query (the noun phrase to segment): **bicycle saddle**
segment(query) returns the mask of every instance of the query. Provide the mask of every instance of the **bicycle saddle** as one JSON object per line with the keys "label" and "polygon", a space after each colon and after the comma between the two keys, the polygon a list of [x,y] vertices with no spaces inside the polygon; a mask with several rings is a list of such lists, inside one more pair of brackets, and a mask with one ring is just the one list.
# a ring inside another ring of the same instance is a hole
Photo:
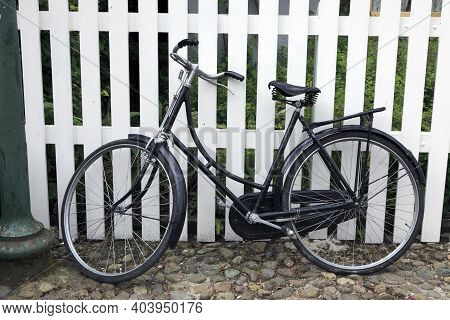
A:
{"label": "bicycle saddle", "polygon": [[281,95],[286,97],[290,97],[299,95],[304,94],[316,94],[321,92],[319,88],[313,87],[304,87],[292,85],[290,84],[277,81],[271,81],[268,86],[269,88],[272,87]]}

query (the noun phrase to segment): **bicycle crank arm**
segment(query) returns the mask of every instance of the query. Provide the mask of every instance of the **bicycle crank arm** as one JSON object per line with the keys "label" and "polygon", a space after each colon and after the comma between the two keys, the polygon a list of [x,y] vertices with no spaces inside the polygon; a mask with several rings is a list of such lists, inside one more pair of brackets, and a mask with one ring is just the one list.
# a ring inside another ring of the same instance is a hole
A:
{"label": "bicycle crank arm", "polygon": [[281,231],[291,238],[294,238],[294,231],[290,229],[287,225],[280,226],[265,220],[261,219],[258,214],[254,213],[251,213],[248,217],[248,221],[251,223],[257,223],[262,224]]}
{"label": "bicycle crank arm", "polygon": [[283,231],[282,227],[272,223],[264,220],[260,218],[260,216],[256,213],[252,213],[248,215],[247,219],[249,223],[254,224],[258,223],[259,224],[263,224],[265,225],[281,231]]}

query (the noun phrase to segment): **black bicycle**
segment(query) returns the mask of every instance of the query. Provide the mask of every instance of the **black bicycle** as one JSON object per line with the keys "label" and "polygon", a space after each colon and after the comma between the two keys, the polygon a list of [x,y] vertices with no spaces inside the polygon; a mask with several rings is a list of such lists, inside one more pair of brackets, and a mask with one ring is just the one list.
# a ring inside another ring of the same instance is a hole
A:
{"label": "black bicycle", "polygon": [[[181,47],[198,45],[197,41],[186,39],[176,45],[170,57],[184,68],[180,74],[181,84],[163,120],[158,133],[154,138],[131,134],[126,139],[111,142],[97,149],[80,164],[68,185],[62,207],[61,229],[65,244],[72,260],[85,275],[103,282],[120,282],[139,276],[157,263],[168,247],[174,247],[179,239],[185,220],[187,204],[187,194],[184,176],[170,146],[186,157],[189,163],[205,174],[232,203],[229,213],[229,221],[233,230],[244,239],[267,239],[289,237],[297,249],[315,264],[326,270],[340,274],[369,274],[387,267],[402,256],[414,240],[422,223],[424,204],[424,175],[417,161],[410,151],[389,135],[372,127],[373,115],[385,109],[380,108],[324,122],[308,123],[300,111],[314,106],[320,92],[318,88],[297,86],[273,81],[269,83],[274,100],[283,102],[295,109],[265,181],[261,184],[241,178],[227,171],[211,158],[199,140],[194,127],[189,101],[189,89],[194,78],[198,77],[216,85],[216,79],[227,77],[242,81],[245,77],[232,71],[209,75],[177,53]],[[170,131],[183,102],[186,106],[188,128],[198,150],[206,160],[205,165]],[[211,172],[211,168],[238,182],[260,191],[237,197]],[[282,155],[298,120],[309,138],[302,142],[282,161]],[[361,125],[343,125],[343,121],[359,117]],[[335,126],[317,132],[323,126]]]}

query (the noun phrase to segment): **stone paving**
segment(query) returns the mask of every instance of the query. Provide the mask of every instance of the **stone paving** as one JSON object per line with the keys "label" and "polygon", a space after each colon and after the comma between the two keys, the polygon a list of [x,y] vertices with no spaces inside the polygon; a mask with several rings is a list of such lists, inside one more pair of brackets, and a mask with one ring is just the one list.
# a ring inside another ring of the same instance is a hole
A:
{"label": "stone paving", "polygon": [[298,253],[290,242],[278,241],[268,242],[236,242],[205,244],[193,243],[179,243],[176,249],[167,251],[163,259],[145,274],[131,281],[115,285],[103,284],[82,276],[68,260],[63,246],[54,249],[50,254],[54,265],[41,274],[23,283],[12,289],[0,284],[0,298],[9,299],[418,299],[450,299],[450,244],[414,244],[404,257],[380,274],[366,276],[351,276],[343,277],[318,269]]}

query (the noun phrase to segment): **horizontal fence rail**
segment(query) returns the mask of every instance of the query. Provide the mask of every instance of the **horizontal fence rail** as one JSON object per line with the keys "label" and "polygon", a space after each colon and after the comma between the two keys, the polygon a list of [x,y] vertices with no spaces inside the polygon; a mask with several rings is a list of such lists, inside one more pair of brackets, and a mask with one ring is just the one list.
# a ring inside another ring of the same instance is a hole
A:
{"label": "horizontal fence rail", "polygon": [[[50,227],[47,172],[47,145],[55,145],[58,207],[59,213],[66,186],[75,169],[74,147],[81,144],[85,156],[103,144],[116,139],[126,138],[129,133],[154,134],[159,123],[158,33],[168,33],[169,50],[180,40],[196,33],[199,40],[198,61],[201,68],[210,73],[217,72],[217,39],[220,34],[227,34],[228,48],[228,69],[247,74],[247,36],[258,35],[256,102],[256,129],[246,129],[246,84],[228,81],[233,94],[227,93],[227,129],[217,128],[217,88],[200,81],[198,85],[198,132],[214,159],[217,149],[227,149],[227,168],[237,174],[244,175],[245,149],[255,149],[255,181],[261,182],[284,132],[274,128],[275,105],[266,84],[277,76],[277,48],[280,35],[288,37],[287,81],[304,86],[306,75],[308,36],[316,36],[314,82],[323,90],[312,116],[316,122],[334,117],[337,47],[339,35],[348,37],[344,115],[363,111],[368,37],[378,37],[378,47],[374,107],[386,107],[387,111],[375,117],[375,127],[391,134],[409,148],[417,158],[421,152],[428,154],[425,214],[421,238],[423,242],[438,242],[440,235],[448,155],[450,148],[450,131],[448,127],[450,92],[448,85],[450,81],[450,0],[443,0],[441,17],[431,16],[431,0],[413,0],[410,15],[406,17],[400,13],[400,0],[384,0],[378,15],[370,16],[370,0],[351,1],[350,16],[339,16],[339,0],[320,1],[318,16],[308,15],[309,0],[290,1],[289,15],[278,15],[279,0],[260,1],[259,15],[248,14],[248,0],[229,0],[228,14],[218,14],[217,1],[199,0],[199,14],[188,13],[187,0],[169,0],[168,13],[158,13],[157,1],[139,0],[139,12],[128,12],[127,1],[109,0],[109,12],[99,12],[97,2],[90,0],[78,0],[78,11],[69,11],[68,0],[49,0],[48,11],[39,11],[39,0],[19,0],[18,19],[21,40],[29,166],[31,204],[33,215],[46,226]],[[198,201],[195,233],[199,241],[211,242],[216,240],[215,209],[216,192],[199,174],[197,190],[202,199]],[[130,80],[128,39],[130,31],[139,33],[140,128],[130,125]],[[428,47],[430,38],[439,39],[433,110],[430,132],[421,130]],[[402,127],[400,131],[392,131],[393,100],[399,38],[409,38],[404,91]],[[80,52],[82,111],[83,125],[73,125],[70,31],[79,32]],[[108,32],[111,109],[111,125],[102,127],[99,32]],[[44,114],[41,31],[49,31],[50,38],[54,124],[45,124]],[[189,147],[195,147],[185,127],[186,119],[183,109],[173,130]],[[178,86],[179,65],[169,60],[169,98],[173,95]],[[227,179],[227,186],[239,195],[244,193],[244,187]],[[225,240],[240,239],[225,221]],[[301,141],[301,130],[297,127],[289,150]],[[177,155],[185,174],[190,170],[188,163]],[[94,176],[87,184],[95,189],[95,179],[102,179]],[[187,222],[181,240],[187,240],[188,228]],[[326,230],[318,230],[316,236],[320,239]],[[287,122],[292,110],[288,110],[286,117]]]}

